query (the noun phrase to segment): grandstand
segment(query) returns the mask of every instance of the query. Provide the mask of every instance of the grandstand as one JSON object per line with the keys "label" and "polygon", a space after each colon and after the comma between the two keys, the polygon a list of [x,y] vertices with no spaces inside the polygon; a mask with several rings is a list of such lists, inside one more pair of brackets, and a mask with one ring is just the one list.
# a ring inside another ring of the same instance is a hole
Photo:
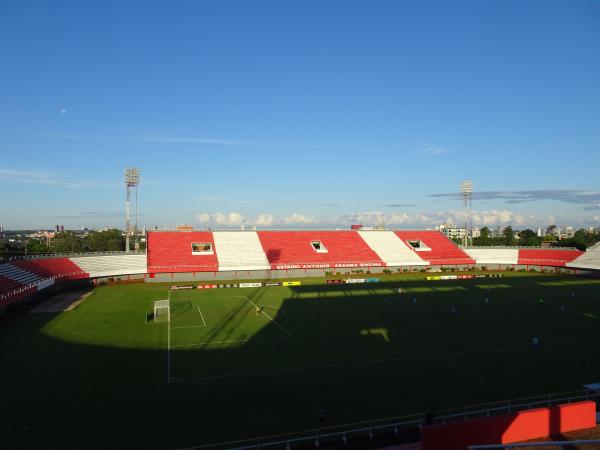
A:
{"label": "grandstand", "polygon": [[265,270],[270,268],[269,262],[264,252],[260,241],[256,232],[233,231],[225,232],[214,232],[213,234],[216,248],[218,253],[219,271],[256,270]]}
{"label": "grandstand", "polygon": [[384,262],[380,257],[361,237],[358,232],[352,231],[286,231],[282,232],[276,231],[268,232],[258,232],[260,241],[272,269],[319,268],[344,267],[370,267],[385,266]]}
{"label": "grandstand", "polygon": [[153,280],[157,274],[168,274],[173,279],[208,279],[215,277],[237,278],[241,276],[265,278],[276,276],[278,271],[293,271],[298,276],[322,276],[326,270],[336,271],[358,269],[380,272],[386,268],[397,270],[414,270],[496,265],[500,268],[535,268],[554,267],[576,270],[600,270],[600,247],[596,246],[587,252],[570,249],[460,247],[438,231],[422,230],[374,231],[370,230],[252,231],[157,231],[147,232],[147,253],[129,254],[89,254],[58,257],[21,259],[0,265],[0,298],[5,306],[32,293],[61,281],[136,276]]}
{"label": "grandstand", "polygon": [[572,262],[584,253],[575,249],[531,249],[519,248],[518,265],[535,266],[542,266],[565,267],[567,263]]}
{"label": "grandstand", "polygon": [[519,249],[513,248],[467,248],[464,250],[478,265],[487,264],[493,264],[513,266],[518,264]]}
{"label": "grandstand", "polygon": [[[213,233],[193,231],[189,232],[165,231],[154,231],[147,234],[147,264],[148,272],[152,274],[167,272],[186,272],[209,271],[217,271],[219,265],[215,251]],[[197,246],[198,251],[194,251],[193,244],[205,245],[203,249]]]}
{"label": "grandstand", "polygon": [[429,261],[417,254],[394,233],[391,231],[359,231],[360,235],[363,239],[378,255],[387,266],[424,266],[429,265]]}
{"label": "grandstand", "polygon": [[397,236],[424,259],[428,260],[431,265],[441,266],[442,265],[467,265],[474,264],[475,260],[458,247],[458,246],[439,231],[395,231]]}
{"label": "grandstand", "polygon": [[87,256],[71,258],[71,262],[92,278],[111,276],[116,276],[140,274],[145,274],[148,272],[147,267],[147,259],[145,254],[122,254],[124,255],[100,256]]}
{"label": "grandstand", "polygon": [[567,266],[572,268],[585,269],[589,269],[600,270],[600,242],[599,242],[582,254],[575,259],[566,263]]}

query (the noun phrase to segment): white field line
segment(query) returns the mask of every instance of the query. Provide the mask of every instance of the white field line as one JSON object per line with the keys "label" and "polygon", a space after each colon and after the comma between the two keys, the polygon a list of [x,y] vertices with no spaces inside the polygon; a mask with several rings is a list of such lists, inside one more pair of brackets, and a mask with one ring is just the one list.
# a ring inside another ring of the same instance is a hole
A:
{"label": "white field line", "polygon": [[288,337],[282,336],[278,337],[261,338],[251,339],[253,338],[247,339],[232,340],[216,341],[207,341],[198,343],[182,344],[173,345],[170,347],[174,348],[189,347],[194,347],[210,345],[217,344],[234,343],[241,342],[249,342],[251,341],[256,342],[260,342],[278,340],[288,340]]}
{"label": "white field line", "polygon": [[201,317],[203,322],[204,327],[208,326],[207,325],[203,315],[198,305],[197,304],[197,309],[200,314]]}
{"label": "white field line", "polygon": [[193,325],[191,326],[182,326],[172,327],[173,330],[178,329],[196,328],[204,328],[207,326],[205,325]]}
{"label": "white field line", "polygon": [[167,341],[167,383],[171,383],[171,360],[170,356],[171,340],[170,309],[169,312],[168,328]]}
{"label": "white field line", "polygon": [[591,338],[571,341],[540,345],[538,349],[534,349],[531,345],[490,348],[485,349],[439,353],[370,360],[366,360],[340,363],[336,363],[308,366],[277,369],[251,372],[244,372],[232,374],[208,376],[195,378],[181,379],[174,380],[173,382],[191,382],[254,376],[265,375],[273,375],[313,370],[337,368],[365,365],[390,363],[397,362],[433,358],[439,358],[486,353],[507,352],[527,350],[538,350],[547,347],[595,342],[600,341],[600,338]]}
{"label": "white field line", "polygon": [[208,297],[202,296],[200,297],[194,297],[174,298],[170,300],[175,301],[194,301],[213,300],[227,299],[238,298],[243,298],[246,296],[210,296]]}
{"label": "white field line", "polygon": [[[282,330],[291,338],[293,338],[293,335],[285,328],[268,315],[264,310],[261,310],[261,313],[265,315],[270,321],[276,325]],[[254,303],[247,297],[244,296],[245,299],[256,308],[258,309],[258,306]]]}
{"label": "white field line", "polygon": [[233,340],[217,341],[205,342],[193,344],[181,344],[171,346],[174,348],[189,347],[190,347],[221,344],[232,343],[243,342],[247,342],[250,340],[248,339],[242,339],[238,340]]}

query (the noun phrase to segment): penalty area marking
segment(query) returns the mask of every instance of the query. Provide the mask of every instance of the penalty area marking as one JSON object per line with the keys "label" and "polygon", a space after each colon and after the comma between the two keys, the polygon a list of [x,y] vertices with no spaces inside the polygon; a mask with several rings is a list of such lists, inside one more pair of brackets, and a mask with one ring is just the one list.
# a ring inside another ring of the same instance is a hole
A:
{"label": "penalty area marking", "polygon": [[182,344],[173,345],[170,347],[174,348],[193,347],[198,347],[210,345],[225,344],[231,343],[248,342],[252,341],[254,342],[261,341],[259,342],[268,341],[279,340],[284,339],[287,341],[287,337],[282,336],[280,337],[261,338],[255,339],[241,339],[235,340],[213,341],[207,341],[198,343]]}
{"label": "penalty area marking", "polygon": [[[282,330],[291,338],[293,338],[293,335],[285,328],[281,325],[265,312],[261,308],[260,312],[266,316],[270,321],[276,325]],[[259,308],[255,303],[251,301],[248,297],[244,296],[244,299],[247,301],[252,305],[258,310]]]}
{"label": "penalty area marking", "polygon": [[214,345],[232,343],[244,342],[248,342],[250,340],[248,339],[241,339],[239,340],[233,340],[217,341],[213,341],[205,342],[194,344],[183,344],[173,345],[172,348],[193,347],[199,346]]}
{"label": "penalty area marking", "polygon": [[176,326],[170,327],[173,329],[180,329],[199,328],[203,328],[207,327],[207,324],[203,315],[203,314],[198,305],[197,306],[197,310],[202,320],[203,325],[196,325],[180,326]]}
{"label": "penalty area marking", "polygon": [[197,304],[197,309],[200,314],[201,317],[203,322],[203,326],[206,327],[207,325],[203,315],[198,305]]}

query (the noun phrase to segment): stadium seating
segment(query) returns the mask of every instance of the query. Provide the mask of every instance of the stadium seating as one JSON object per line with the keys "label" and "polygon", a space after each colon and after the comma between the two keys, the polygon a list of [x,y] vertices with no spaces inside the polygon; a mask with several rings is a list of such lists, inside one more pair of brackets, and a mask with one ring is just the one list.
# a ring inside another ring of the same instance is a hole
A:
{"label": "stadium seating", "polygon": [[457,265],[474,264],[476,261],[464,252],[453,242],[440,232],[427,230],[428,231],[395,231],[396,235],[405,243],[409,246],[408,241],[420,241],[427,248],[423,250],[414,250],[420,255],[422,259],[429,261],[431,265]]}
{"label": "stadium seating", "polygon": [[87,256],[71,258],[71,261],[79,267],[92,278],[99,277],[138,274],[143,274],[147,273],[146,254],[124,254],[122,255]]}
{"label": "stadium seating", "polygon": [[573,261],[566,264],[568,267],[586,269],[591,269],[600,270],[600,242],[588,249],[588,250]]}
{"label": "stadium seating", "polygon": [[[310,268],[351,267],[386,266],[382,260],[367,244],[356,231],[265,231],[257,233],[271,268],[275,269]],[[318,251],[310,242],[320,242]]]}
{"label": "stadium seating", "polygon": [[6,292],[20,287],[22,286],[21,284],[11,279],[1,276],[0,277],[0,293]]}
{"label": "stadium seating", "polygon": [[37,259],[23,260],[12,263],[15,266],[27,271],[35,274],[42,278],[52,278],[66,280],[87,278],[89,276],[83,270],[68,258],[50,258],[46,259]]}
{"label": "stadium seating", "polygon": [[215,248],[218,256],[218,265],[220,271],[258,270],[270,269],[270,265],[264,252],[256,232],[234,231],[227,231],[223,232],[214,232],[213,235],[215,244]]}
{"label": "stadium seating", "polygon": [[387,266],[410,266],[429,265],[428,261],[423,260],[420,256],[413,251],[391,231],[359,231],[358,233],[367,244],[377,253],[381,260],[385,262]]}
{"label": "stadium seating", "polygon": [[25,269],[16,265],[19,263],[9,263],[0,265],[0,276],[10,279],[17,283],[21,286],[24,286],[35,283],[41,280],[46,277],[40,276],[40,275]]}
{"label": "stadium seating", "polygon": [[182,232],[160,231],[152,231],[148,233],[147,252],[148,273],[175,272],[187,272],[218,271],[218,263],[216,252],[198,255],[192,254],[192,243],[209,243],[215,245],[212,232]]}
{"label": "stadium seating", "polygon": [[514,249],[504,248],[500,249],[490,248],[467,248],[463,250],[474,260],[475,260],[477,264],[490,264],[513,265],[517,264],[519,251],[518,249]]}
{"label": "stadium seating", "polygon": [[548,249],[519,249],[518,265],[525,265],[548,266],[563,266],[581,256],[584,252],[576,250]]}

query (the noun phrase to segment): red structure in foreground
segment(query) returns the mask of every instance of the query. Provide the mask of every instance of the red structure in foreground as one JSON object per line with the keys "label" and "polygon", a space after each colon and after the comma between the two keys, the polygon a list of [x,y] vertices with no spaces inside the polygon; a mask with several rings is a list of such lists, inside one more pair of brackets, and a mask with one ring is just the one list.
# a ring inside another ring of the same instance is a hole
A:
{"label": "red structure in foreground", "polygon": [[447,424],[427,426],[422,431],[422,450],[466,450],[469,445],[502,444],[521,442],[533,439],[544,438],[566,432],[595,427],[596,423],[596,404],[592,400],[546,408],[542,408],[495,416]]}

